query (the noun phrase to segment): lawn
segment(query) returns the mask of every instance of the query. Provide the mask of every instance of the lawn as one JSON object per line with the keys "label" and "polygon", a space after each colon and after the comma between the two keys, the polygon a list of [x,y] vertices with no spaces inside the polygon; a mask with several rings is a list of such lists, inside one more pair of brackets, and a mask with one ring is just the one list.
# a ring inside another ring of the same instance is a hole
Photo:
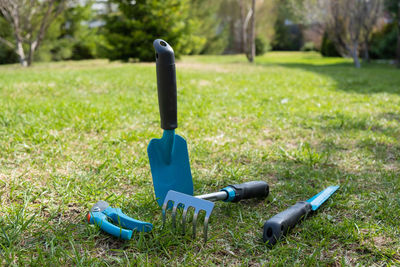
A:
{"label": "lawn", "polygon": [[[146,147],[151,139],[161,137],[154,64],[126,64],[101,60],[74,62],[40,63],[27,70],[11,64],[0,68],[0,264],[23,265],[176,265],[180,264],[206,266],[215,265],[400,265],[400,142],[400,71],[389,65],[374,63],[355,70],[348,59],[324,58],[315,53],[270,53],[257,58],[254,65],[247,63],[244,56],[195,56],[182,58],[177,65],[178,93],[178,133],[187,140],[196,194],[213,192],[229,184],[261,179],[269,183],[271,192],[268,199],[244,201],[236,204],[220,202],[216,204],[209,226],[209,240],[205,244],[200,235],[195,239],[175,233],[168,227],[162,228],[161,212],[155,201]],[[263,223],[269,218],[300,200],[305,200],[328,186],[337,184],[342,186],[315,214],[295,227],[287,237],[270,250],[261,240]],[[153,223],[155,228],[150,234],[134,234],[131,241],[120,241],[86,223],[86,213],[97,200],[106,200],[132,217]]]}

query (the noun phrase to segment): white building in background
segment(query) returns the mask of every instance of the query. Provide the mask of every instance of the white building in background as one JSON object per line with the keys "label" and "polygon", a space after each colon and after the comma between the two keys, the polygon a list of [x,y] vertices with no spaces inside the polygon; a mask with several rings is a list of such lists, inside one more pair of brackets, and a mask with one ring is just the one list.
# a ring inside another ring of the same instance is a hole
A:
{"label": "white building in background", "polygon": [[[115,12],[119,11],[118,10],[118,4],[112,3],[110,1],[106,0],[96,0],[92,5],[92,10],[98,15],[103,15]],[[97,19],[89,22],[89,27],[92,28],[103,26],[105,23],[99,16]],[[86,0],[82,0],[80,1],[84,1]]]}

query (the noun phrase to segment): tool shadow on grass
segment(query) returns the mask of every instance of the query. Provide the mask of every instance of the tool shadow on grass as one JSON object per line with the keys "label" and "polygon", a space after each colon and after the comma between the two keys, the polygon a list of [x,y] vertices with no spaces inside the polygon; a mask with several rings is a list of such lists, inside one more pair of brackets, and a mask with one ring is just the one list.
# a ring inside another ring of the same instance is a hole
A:
{"label": "tool shadow on grass", "polygon": [[394,66],[372,63],[363,65],[361,69],[357,69],[350,63],[340,63],[320,65],[293,63],[261,63],[255,63],[259,66],[264,66],[269,67],[278,65],[286,68],[299,69],[330,77],[337,83],[337,90],[351,93],[370,94],[383,93],[396,94],[400,95],[400,87],[398,86],[400,83],[400,70],[395,68]]}
{"label": "tool shadow on grass", "polygon": [[[319,124],[311,123],[313,127],[318,126],[320,131],[324,133],[327,136],[349,136],[354,133],[358,134],[355,139],[353,136],[353,146],[357,149],[367,150],[370,156],[385,164],[394,162],[400,160],[400,146],[398,142],[392,142],[400,137],[400,127],[398,123],[399,115],[392,113],[383,112],[378,114],[375,119],[368,115],[364,114],[357,114],[351,115],[343,113],[337,113],[333,116],[329,115],[316,116],[314,120]],[[341,150],[348,150],[350,147],[345,147],[325,139],[324,145]],[[382,125],[381,121],[386,122],[386,125]]]}
{"label": "tool shadow on grass", "polygon": [[[337,90],[351,93],[370,94],[383,93],[396,94],[400,95],[400,74],[400,70],[393,65],[377,63],[373,61],[370,63],[363,63],[361,68],[356,69],[353,63],[347,59],[339,58],[325,58],[315,54],[311,54],[307,56],[301,55],[280,53],[275,53],[281,57],[270,56],[268,53],[264,56],[257,57],[254,65],[256,66],[269,68],[279,66],[290,69],[299,69],[329,77],[333,79],[337,84]],[[248,64],[241,58],[235,58],[230,61],[224,60],[220,62],[227,64],[241,65]]]}

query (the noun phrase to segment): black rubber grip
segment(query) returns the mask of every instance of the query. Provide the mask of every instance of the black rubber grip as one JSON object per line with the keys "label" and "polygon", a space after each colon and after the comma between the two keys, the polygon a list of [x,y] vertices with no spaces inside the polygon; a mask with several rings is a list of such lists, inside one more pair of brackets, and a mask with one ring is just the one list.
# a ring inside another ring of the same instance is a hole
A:
{"label": "black rubber grip", "polygon": [[243,199],[258,198],[264,198],[268,196],[269,192],[269,187],[267,183],[263,181],[250,181],[252,182],[241,183],[243,184],[230,185],[230,187],[234,189],[235,193],[235,196],[232,202],[238,202]]}
{"label": "black rubber grip", "polygon": [[159,107],[161,123],[161,128],[165,130],[172,130],[177,128],[177,87],[176,80],[175,61],[174,52],[171,46],[165,41],[160,39],[156,39],[153,43],[155,51],[158,95]]}
{"label": "black rubber grip", "polygon": [[302,202],[298,202],[294,205],[282,212],[274,216],[264,223],[263,234],[263,241],[269,243],[267,244],[271,246],[275,245],[278,240],[283,236],[287,234],[287,232],[291,229],[302,219],[310,212],[312,208],[310,203],[303,201]]}

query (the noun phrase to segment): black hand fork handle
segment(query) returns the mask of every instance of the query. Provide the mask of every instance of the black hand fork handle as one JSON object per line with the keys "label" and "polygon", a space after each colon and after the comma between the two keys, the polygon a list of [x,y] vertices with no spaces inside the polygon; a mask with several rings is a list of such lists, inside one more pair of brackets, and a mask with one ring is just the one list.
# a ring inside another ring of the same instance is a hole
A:
{"label": "black hand fork handle", "polygon": [[235,196],[233,200],[230,202],[238,202],[243,199],[260,198],[264,198],[268,196],[269,192],[269,187],[267,183],[263,181],[251,181],[246,183],[231,185],[228,187],[232,187],[235,192]]}
{"label": "black hand fork handle", "polygon": [[240,184],[230,185],[222,189],[218,192],[200,195],[194,197],[198,198],[211,201],[217,201],[222,200],[226,202],[238,202],[243,199],[260,198],[264,198],[268,196],[269,192],[269,187],[267,183],[263,181],[253,181]]}
{"label": "black hand fork handle", "polygon": [[156,39],[153,43],[154,48],[156,53],[156,65],[157,79],[158,97],[160,114],[161,124],[161,128],[165,130],[173,130],[177,128],[177,91],[176,78],[175,61],[174,52],[172,48],[168,43],[161,39]]}

